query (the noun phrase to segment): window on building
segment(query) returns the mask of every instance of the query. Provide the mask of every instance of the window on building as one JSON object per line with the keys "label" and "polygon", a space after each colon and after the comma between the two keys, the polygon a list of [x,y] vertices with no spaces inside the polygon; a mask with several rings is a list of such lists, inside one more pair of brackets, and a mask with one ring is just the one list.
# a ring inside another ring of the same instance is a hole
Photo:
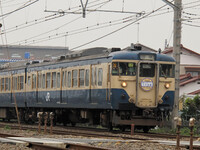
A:
{"label": "window on building", "polygon": [[98,86],[102,86],[103,78],[103,70],[104,69],[100,68],[98,70]]}
{"label": "window on building", "polygon": [[46,76],[46,88],[50,88],[51,86],[51,73],[47,73]]}
{"label": "window on building", "polygon": [[77,70],[72,70],[72,87],[77,87],[77,74],[78,76],[77,72],[78,74]]}
{"label": "window on building", "polygon": [[85,86],[89,86],[89,69],[86,69],[85,74]]}
{"label": "window on building", "polygon": [[80,69],[82,70],[79,70],[79,81],[80,87],[84,86],[84,74],[85,70],[84,69]]}
{"label": "window on building", "polygon": [[57,76],[57,88],[60,88],[60,73],[58,71]]}
{"label": "window on building", "polygon": [[56,88],[56,72],[52,72],[52,88]]}
{"label": "window on building", "polygon": [[69,71],[68,74],[68,79],[67,77],[68,81],[67,79],[68,82],[67,83],[68,87],[71,87],[71,71]]}

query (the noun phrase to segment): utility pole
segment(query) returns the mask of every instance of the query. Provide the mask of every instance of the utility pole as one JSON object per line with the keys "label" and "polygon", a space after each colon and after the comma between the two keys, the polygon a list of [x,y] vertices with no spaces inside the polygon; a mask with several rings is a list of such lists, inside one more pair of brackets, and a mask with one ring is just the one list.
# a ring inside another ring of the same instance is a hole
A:
{"label": "utility pole", "polygon": [[176,61],[175,70],[175,88],[174,103],[172,115],[171,121],[172,119],[172,127],[175,128],[176,128],[175,122],[174,121],[174,117],[177,117],[178,115],[179,97],[179,92],[180,74],[180,60],[181,42],[181,22],[182,4],[182,0],[175,0],[173,4],[167,0],[162,0],[166,3],[171,6],[174,10],[174,27],[173,44],[173,57],[174,57]]}

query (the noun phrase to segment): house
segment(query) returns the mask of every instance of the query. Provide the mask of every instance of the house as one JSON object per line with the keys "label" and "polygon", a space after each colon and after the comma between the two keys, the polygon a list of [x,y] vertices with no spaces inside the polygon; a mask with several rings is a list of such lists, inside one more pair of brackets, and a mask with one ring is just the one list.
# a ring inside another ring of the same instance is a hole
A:
{"label": "house", "polygon": [[[181,46],[180,63],[180,74],[185,74],[189,73],[193,76],[195,76],[200,75],[200,54],[187,48],[182,45]],[[168,47],[170,48],[166,48],[162,53],[168,55],[173,56],[173,47]]]}

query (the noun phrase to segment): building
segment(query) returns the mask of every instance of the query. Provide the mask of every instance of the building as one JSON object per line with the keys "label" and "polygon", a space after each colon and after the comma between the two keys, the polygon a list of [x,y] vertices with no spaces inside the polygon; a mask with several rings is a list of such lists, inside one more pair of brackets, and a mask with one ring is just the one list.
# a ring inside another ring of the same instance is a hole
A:
{"label": "building", "polygon": [[[189,73],[193,76],[195,76],[200,75],[200,54],[187,48],[182,45],[181,46],[180,63],[180,74],[185,74]],[[171,48],[166,48],[165,51],[161,52],[164,54],[168,54],[167,55],[173,56],[173,47],[169,47]]]}
{"label": "building", "polygon": [[39,46],[29,46],[11,45],[1,45],[0,48],[0,62],[2,63],[16,61],[27,59],[36,60],[49,59],[53,59],[53,58],[58,56],[67,54],[69,51],[67,47],[57,47]]}

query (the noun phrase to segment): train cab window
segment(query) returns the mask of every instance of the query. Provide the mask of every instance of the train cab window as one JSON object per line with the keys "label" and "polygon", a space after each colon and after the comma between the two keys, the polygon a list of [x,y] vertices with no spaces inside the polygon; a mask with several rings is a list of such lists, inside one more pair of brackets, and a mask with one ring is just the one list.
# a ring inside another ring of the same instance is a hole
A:
{"label": "train cab window", "polygon": [[86,69],[85,74],[85,86],[89,86],[89,69]]}
{"label": "train cab window", "polygon": [[4,78],[1,78],[1,91],[4,91]]}
{"label": "train cab window", "polygon": [[155,64],[145,63],[141,63],[140,66],[140,77],[154,77],[155,75]]}
{"label": "train cab window", "polygon": [[58,71],[57,76],[57,88],[60,88],[60,73]]}
{"label": "train cab window", "polygon": [[114,62],[112,65],[112,75],[116,75],[127,76],[135,76],[136,74],[136,67],[135,63],[129,62]]}
{"label": "train cab window", "polygon": [[32,89],[36,89],[36,74],[32,74]]}
{"label": "train cab window", "polygon": [[102,86],[103,78],[103,70],[104,69],[100,68],[98,70],[98,86]]}
{"label": "train cab window", "polygon": [[68,82],[67,83],[68,87],[71,87],[71,72],[69,70],[68,75],[68,81],[67,79]]}
{"label": "train cab window", "polygon": [[45,74],[42,74],[42,88],[45,89]]}
{"label": "train cab window", "polygon": [[51,86],[50,87],[51,83],[51,73],[47,73],[46,76],[46,88],[50,88]]}
{"label": "train cab window", "polygon": [[72,73],[72,87],[77,87],[77,77],[78,73],[77,70],[73,70]]}
{"label": "train cab window", "polygon": [[175,66],[171,64],[160,64],[160,77],[166,77],[173,78],[175,76],[174,71]]}
{"label": "train cab window", "polygon": [[84,69],[80,69],[79,72],[79,83],[80,87],[83,87],[84,85],[84,74],[85,70]]}
{"label": "train cab window", "polygon": [[52,88],[56,88],[56,72],[52,72]]}

